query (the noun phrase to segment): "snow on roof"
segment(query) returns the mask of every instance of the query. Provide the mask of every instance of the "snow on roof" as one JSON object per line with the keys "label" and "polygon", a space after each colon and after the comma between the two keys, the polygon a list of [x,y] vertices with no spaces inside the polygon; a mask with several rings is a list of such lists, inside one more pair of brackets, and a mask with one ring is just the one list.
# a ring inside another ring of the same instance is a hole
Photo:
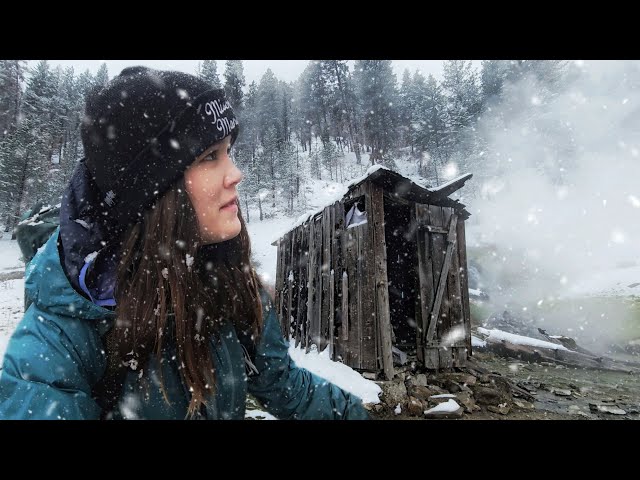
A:
{"label": "snow on roof", "polygon": [[[463,174],[444,184],[433,188],[427,188],[404,176],[390,169],[379,164],[376,164],[369,167],[363,175],[353,179],[336,190],[321,206],[307,212],[298,217],[286,230],[278,234],[272,239],[271,244],[274,245],[288,232],[302,225],[321,212],[328,206],[342,199],[348,192],[351,187],[360,183],[379,170],[386,170],[404,179],[422,189],[432,193],[446,192],[446,194],[451,193],[445,191],[462,180],[470,178],[472,174]],[[456,191],[455,187],[452,191]]]}
{"label": "snow on roof", "polygon": [[[311,218],[320,213],[328,206],[343,198],[347,193],[350,187],[361,182],[375,172],[382,169],[387,170],[391,170],[381,165],[377,164],[368,168],[368,170],[361,176],[355,178],[348,183],[337,189],[334,195],[329,198],[322,206],[303,214],[289,227],[287,231],[292,230],[303,224]],[[283,235],[279,235],[275,240],[278,240]]]}
{"label": "snow on roof", "polygon": [[436,187],[426,189],[433,193],[436,193],[447,190],[450,187],[465,178],[469,178],[473,175],[469,173],[466,173],[455,178],[444,184],[440,185]]}

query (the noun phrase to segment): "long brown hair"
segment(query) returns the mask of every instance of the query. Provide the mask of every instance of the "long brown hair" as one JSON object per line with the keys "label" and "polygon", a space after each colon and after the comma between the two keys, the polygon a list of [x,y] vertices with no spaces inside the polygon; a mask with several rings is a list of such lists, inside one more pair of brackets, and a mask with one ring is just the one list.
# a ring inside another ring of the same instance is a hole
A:
{"label": "long brown hair", "polygon": [[[192,395],[188,410],[189,416],[195,413],[205,402],[207,396],[213,394],[216,376],[213,365],[210,339],[224,322],[231,321],[237,330],[241,329],[256,341],[262,330],[262,307],[259,292],[262,285],[252,265],[249,236],[238,204],[238,215],[241,225],[240,234],[232,239],[218,244],[202,245],[195,211],[181,179],[157,201],[155,205],[144,213],[142,221],[133,226],[124,237],[122,253],[117,273],[115,294],[117,319],[113,336],[116,351],[122,363],[136,368],[131,362],[144,367],[153,352],[161,360],[163,344],[168,333],[175,339],[178,365],[184,383]],[[164,386],[160,369],[160,384],[165,400],[169,402]]]}

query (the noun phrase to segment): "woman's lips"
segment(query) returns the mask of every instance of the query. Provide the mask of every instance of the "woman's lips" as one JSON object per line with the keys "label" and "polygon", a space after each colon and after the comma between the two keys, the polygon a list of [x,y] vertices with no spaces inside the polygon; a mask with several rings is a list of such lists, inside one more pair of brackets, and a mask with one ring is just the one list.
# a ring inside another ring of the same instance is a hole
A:
{"label": "woman's lips", "polygon": [[237,204],[236,206],[237,197],[236,197],[221,207],[221,210],[237,210]]}

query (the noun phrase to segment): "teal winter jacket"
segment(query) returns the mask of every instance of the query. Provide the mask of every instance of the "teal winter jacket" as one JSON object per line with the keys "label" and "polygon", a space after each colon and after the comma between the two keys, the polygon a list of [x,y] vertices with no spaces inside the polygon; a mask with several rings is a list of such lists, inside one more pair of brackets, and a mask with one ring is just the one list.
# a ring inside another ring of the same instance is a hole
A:
{"label": "teal winter jacket", "polygon": [[[58,247],[59,228],[27,265],[25,280],[26,293],[32,302],[8,343],[0,376],[0,419],[99,419],[102,412],[91,393],[93,387],[103,376],[107,363],[103,338],[115,319],[113,311],[95,304],[77,292],[70,283],[61,265]],[[260,374],[247,377],[242,347],[230,322],[210,340],[216,374],[216,388],[199,417],[206,419],[244,419],[247,392],[253,394],[271,414],[281,419],[367,419],[368,415],[360,399],[295,364],[288,354],[288,344],[283,338],[275,310],[270,308],[267,293],[262,291],[264,327],[256,352],[255,364]],[[190,397],[181,380],[173,343],[168,341],[161,363],[154,357],[144,366],[128,371],[115,412],[115,418],[138,419],[185,419]],[[160,368],[170,404],[165,401],[160,388]]]}

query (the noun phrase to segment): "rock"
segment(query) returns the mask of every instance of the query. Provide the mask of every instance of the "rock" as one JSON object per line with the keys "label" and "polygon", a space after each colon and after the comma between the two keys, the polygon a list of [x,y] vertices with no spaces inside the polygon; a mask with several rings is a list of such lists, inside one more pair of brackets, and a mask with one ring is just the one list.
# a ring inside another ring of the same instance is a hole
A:
{"label": "rock", "polygon": [[409,400],[406,405],[406,411],[408,415],[413,416],[421,416],[424,411],[424,406],[421,401],[414,397],[409,397]]}
{"label": "rock", "polygon": [[375,381],[377,377],[377,374],[374,372],[362,372],[362,376],[366,379]]}
{"label": "rock", "polygon": [[440,393],[434,389],[428,387],[422,386],[414,386],[409,389],[409,394],[414,397],[420,400],[425,401],[429,399],[432,395],[436,395]]}
{"label": "rock", "polygon": [[512,388],[510,383],[507,379],[500,375],[490,375],[490,383],[497,389],[501,391],[510,396],[511,394]]}
{"label": "rock", "polygon": [[413,377],[413,384],[417,386],[424,386],[426,387],[428,385],[427,380],[427,376],[424,374],[418,374]]}
{"label": "rock", "polygon": [[491,405],[496,406],[505,402],[510,403],[510,398],[502,392],[494,388],[482,386],[475,386],[474,391],[475,400],[477,404],[484,405]]}
{"label": "rock", "polygon": [[404,383],[406,378],[409,377],[410,377],[410,375],[406,375],[405,372],[396,370],[395,375],[394,373],[393,381],[399,382],[403,382]]}
{"label": "rock", "polygon": [[591,415],[581,410],[580,406],[576,405],[570,405],[568,408],[568,413],[570,414],[583,416],[587,418],[591,418]]}
{"label": "rock", "polygon": [[559,396],[571,396],[572,394],[571,390],[565,389],[560,389],[552,388],[552,393]]}
{"label": "rock", "polygon": [[471,392],[461,392],[456,395],[456,400],[463,405],[465,413],[473,413],[475,405],[475,401],[472,396]]}
{"label": "rock", "polygon": [[447,393],[449,394],[444,394],[436,395],[429,397],[428,402],[429,407],[433,407],[443,403],[448,403],[450,399],[455,401],[457,399],[456,395]]}
{"label": "rock", "polygon": [[478,381],[483,384],[486,384],[490,382],[490,378],[488,374],[482,374],[477,377],[477,379]]}
{"label": "rock", "polygon": [[461,391],[461,386],[457,382],[450,379],[446,379],[444,383],[444,388],[451,393],[456,393]]}
{"label": "rock", "polygon": [[376,413],[381,413],[384,408],[382,404],[374,404],[373,409]]}
{"label": "rock", "polygon": [[590,403],[589,406],[592,411],[596,412],[613,414],[618,415],[626,415],[627,412],[614,405],[606,405]]}
{"label": "rock", "polygon": [[440,404],[435,407],[425,411],[424,414],[426,418],[433,419],[462,418],[463,414],[463,408],[458,405],[453,399],[448,399],[447,403]]}
{"label": "rock", "polygon": [[443,378],[449,380],[453,381],[459,384],[474,385],[476,382],[476,377],[467,373],[457,372],[452,373],[447,373],[443,375]]}
{"label": "rock", "polygon": [[520,408],[528,410],[532,410],[536,408],[534,406],[532,403],[522,400],[518,399],[514,399],[513,401],[514,405],[518,406]]}
{"label": "rock", "polygon": [[388,406],[394,407],[398,404],[404,404],[407,400],[408,393],[404,383],[392,381],[379,381],[375,383],[382,388],[382,399]]}
{"label": "rock", "polygon": [[486,406],[489,411],[503,415],[507,415],[510,411],[510,407],[507,403],[503,403],[496,406],[492,405]]}

